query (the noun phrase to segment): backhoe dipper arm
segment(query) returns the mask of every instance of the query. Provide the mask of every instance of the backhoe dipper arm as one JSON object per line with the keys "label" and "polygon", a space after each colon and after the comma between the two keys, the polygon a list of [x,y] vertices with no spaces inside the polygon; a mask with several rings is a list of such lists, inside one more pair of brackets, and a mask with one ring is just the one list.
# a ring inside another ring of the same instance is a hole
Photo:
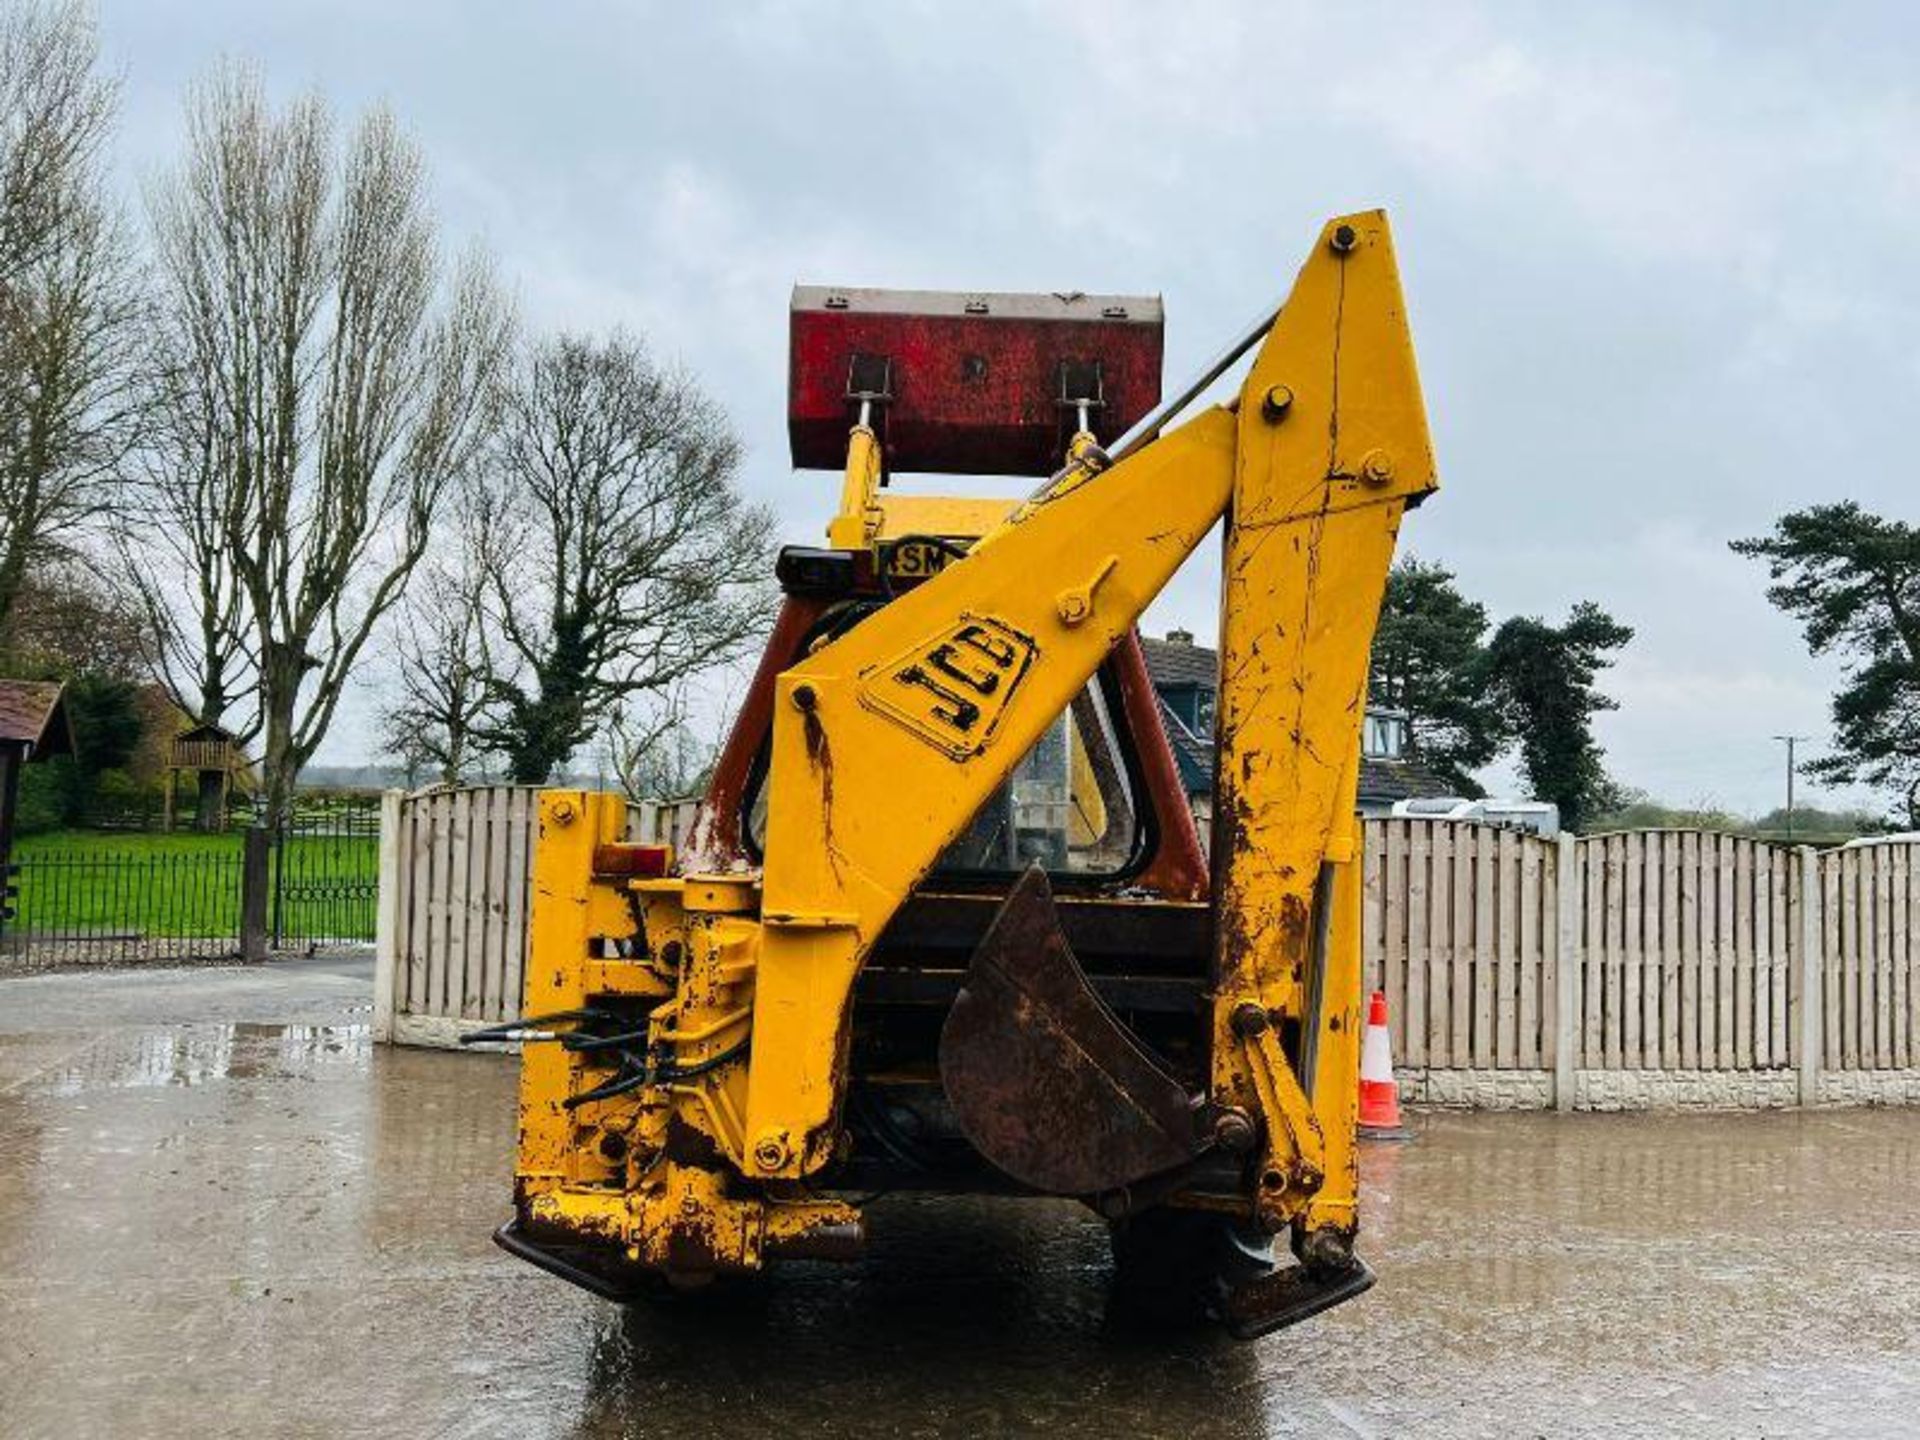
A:
{"label": "backhoe dipper arm", "polygon": [[[1218,928],[1212,1099],[1264,1121],[1262,1216],[1277,1225],[1320,1203],[1332,1227],[1352,1227],[1351,1114],[1338,1141],[1324,1141],[1309,1097],[1338,1106],[1328,1074],[1357,1064],[1358,972],[1350,887],[1357,843],[1353,809],[1368,653],[1402,509],[1436,484],[1390,233],[1383,212],[1368,212],[1328,224],[1258,355],[1235,408],[1211,408],[1105,470],[1083,455],[960,560],[778,677],[772,740],[764,888],[753,960],[752,1036],[741,1130],[747,1175],[801,1177],[831,1158],[844,1081],[854,977],[895,910],[1087,680],[1216,521],[1226,513],[1214,867]],[[1312,1064],[1302,1085],[1276,1038],[1291,1021]],[[1320,1015],[1305,1015],[1318,933],[1328,966]],[[1316,895],[1335,912],[1324,925],[1315,915]]]}

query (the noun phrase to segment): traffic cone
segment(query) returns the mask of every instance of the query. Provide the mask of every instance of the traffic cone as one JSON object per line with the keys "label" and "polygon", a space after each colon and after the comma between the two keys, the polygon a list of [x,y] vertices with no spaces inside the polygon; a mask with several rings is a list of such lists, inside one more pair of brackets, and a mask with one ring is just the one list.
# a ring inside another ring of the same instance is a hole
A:
{"label": "traffic cone", "polygon": [[1388,1025],[1388,1008],[1384,992],[1374,991],[1371,996],[1361,1055],[1359,1090],[1359,1130],[1362,1137],[1376,1139],[1403,1139],[1409,1137],[1401,1125],[1397,1084],[1393,1073]]}

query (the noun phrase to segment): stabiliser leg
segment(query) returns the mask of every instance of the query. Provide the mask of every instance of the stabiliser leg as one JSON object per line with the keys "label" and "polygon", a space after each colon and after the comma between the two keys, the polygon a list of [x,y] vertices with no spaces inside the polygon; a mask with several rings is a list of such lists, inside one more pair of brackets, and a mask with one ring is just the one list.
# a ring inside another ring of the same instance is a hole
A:
{"label": "stabiliser leg", "polygon": [[1221,1316],[1230,1334],[1238,1340],[1251,1340],[1302,1321],[1366,1292],[1375,1282],[1374,1272],[1357,1257],[1349,1257],[1344,1267],[1328,1268],[1302,1262],[1248,1282],[1230,1291]]}
{"label": "stabiliser leg", "polygon": [[622,1278],[610,1272],[603,1262],[605,1247],[536,1240],[527,1233],[527,1229],[517,1217],[498,1227],[493,1234],[494,1243],[509,1254],[593,1294],[617,1303],[624,1303],[635,1298],[638,1288],[635,1277]]}

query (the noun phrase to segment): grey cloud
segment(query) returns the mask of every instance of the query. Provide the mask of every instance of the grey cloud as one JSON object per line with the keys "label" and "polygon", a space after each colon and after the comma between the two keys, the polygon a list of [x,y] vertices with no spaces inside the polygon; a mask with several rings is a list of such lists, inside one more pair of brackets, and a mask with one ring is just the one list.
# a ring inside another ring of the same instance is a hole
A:
{"label": "grey cloud", "polygon": [[[1920,280],[1911,262],[1920,208],[1913,23],[1902,8],[1777,6],[1027,5],[798,6],[126,3],[105,6],[104,37],[125,75],[128,185],[177,146],[179,87],[222,51],[258,58],[278,88],[319,84],[344,107],[386,97],[428,147],[448,228],[486,237],[538,325],[632,325],[722,393],[749,437],[751,486],[778,506],[793,537],[815,535],[834,494],[832,478],[788,471],[783,436],[785,291],[795,279],[926,286],[1160,291],[1167,297],[1171,374],[1187,372],[1287,280],[1324,215],[1377,202],[1394,210],[1445,488],[1404,533],[1499,612],[1558,613],[1583,596],[1611,607],[1640,631],[1604,732],[1617,773],[1676,797],[1766,807],[1779,792],[1767,735],[1821,729],[1830,668],[1811,661],[1761,597],[1761,576],[1719,549],[1788,507],[1843,495],[1911,512],[1905,424],[1915,405]],[[1211,576],[1205,556],[1158,604],[1150,622],[1213,629]],[[368,744],[363,710],[341,726],[329,753],[354,757]]]}

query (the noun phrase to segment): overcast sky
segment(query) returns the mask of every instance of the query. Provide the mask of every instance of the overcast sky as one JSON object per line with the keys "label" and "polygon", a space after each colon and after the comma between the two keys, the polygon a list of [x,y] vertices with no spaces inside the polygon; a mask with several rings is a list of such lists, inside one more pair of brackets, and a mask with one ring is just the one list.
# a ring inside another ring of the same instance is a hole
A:
{"label": "overcast sky", "polygon": [[[1160,292],[1167,302],[1168,384],[1181,380],[1288,282],[1325,216],[1380,204],[1393,215],[1444,489],[1403,530],[1403,547],[1448,566],[1494,613],[1560,616],[1578,599],[1594,599],[1638,631],[1607,687],[1622,707],[1600,727],[1614,772],[1665,799],[1766,809],[1783,788],[1778,732],[1824,735],[1833,669],[1807,659],[1795,628],[1764,603],[1762,572],[1725,548],[1789,508],[1845,496],[1910,519],[1919,507],[1909,435],[1920,378],[1920,118],[1914,10],[1899,5],[1033,4],[478,3],[474,0],[107,0],[100,16],[109,63],[125,78],[121,155],[129,188],[178,152],[182,87],[223,53],[258,61],[276,93],[317,86],[345,111],[384,99],[424,145],[448,236],[481,238],[498,256],[532,328],[627,326],[691,367],[726,402],[748,440],[747,485],[778,508],[792,539],[815,540],[837,493],[834,477],[788,469],[784,435],[785,307],[794,281],[915,287]],[[1181,575],[1147,621],[1213,633],[1215,574],[1202,564]],[[321,758],[365,759],[371,697],[362,695]]]}

